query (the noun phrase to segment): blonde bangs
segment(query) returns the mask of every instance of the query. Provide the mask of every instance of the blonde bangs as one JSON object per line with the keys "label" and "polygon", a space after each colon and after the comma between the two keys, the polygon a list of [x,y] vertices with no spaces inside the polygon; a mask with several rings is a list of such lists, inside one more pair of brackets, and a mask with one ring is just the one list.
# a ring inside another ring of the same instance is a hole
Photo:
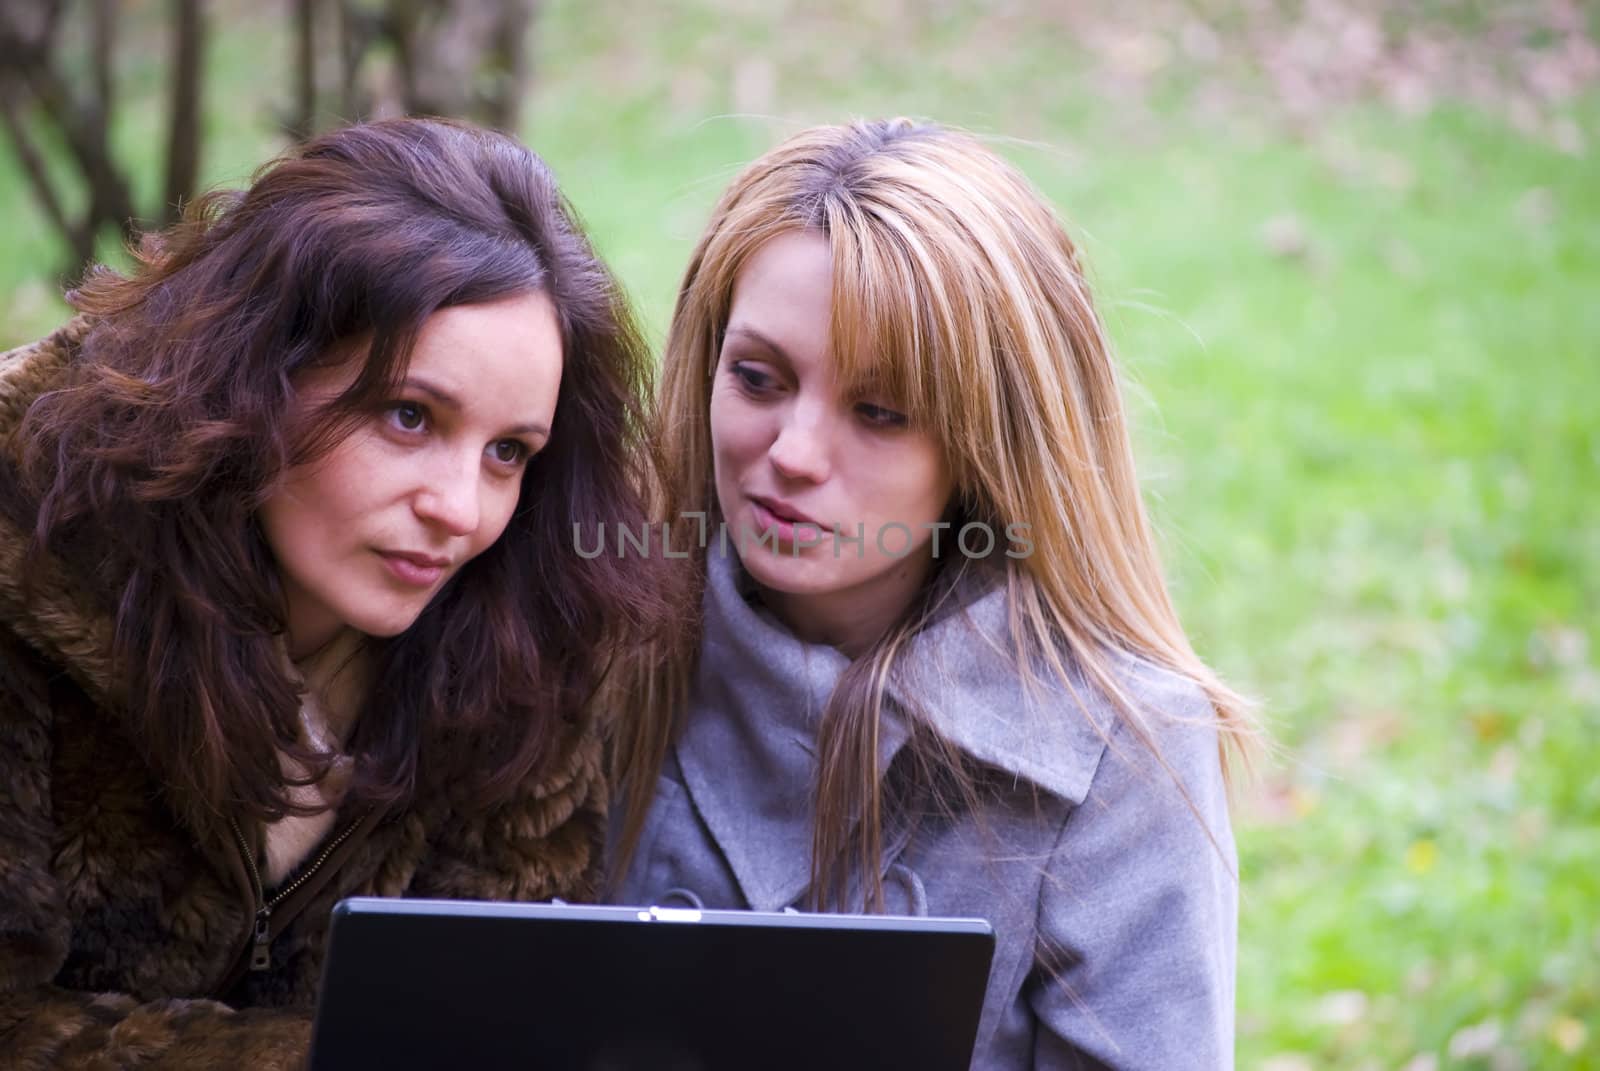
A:
{"label": "blonde bangs", "polygon": [[832,250],[833,274],[829,346],[835,374],[845,395],[879,397],[905,412],[918,427],[935,424],[934,403],[925,387],[934,364],[917,274],[883,234],[879,222],[861,220],[856,206],[835,201],[827,206],[825,230]]}
{"label": "blonde bangs", "polygon": [[990,405],[995,392],[990,324],[982,292],[990,286],[972,262],[950,256],[961,244],[927,236],[931,222],[889,197],[860,196],[829,201],[826,226],[833,253],[833,302],[830,340],[838,377],[848,393],[887,398],[906,413],[914,426],[929,430],[938,439],[959,485],[972,486],[973,460],[997,430]]}

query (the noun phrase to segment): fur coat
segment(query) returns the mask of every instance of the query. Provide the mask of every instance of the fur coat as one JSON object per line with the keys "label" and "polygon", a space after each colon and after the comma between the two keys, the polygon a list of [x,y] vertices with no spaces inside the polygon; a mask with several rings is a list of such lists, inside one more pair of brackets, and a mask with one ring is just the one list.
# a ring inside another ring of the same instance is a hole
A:
{"label": "fur coat", "polygon": [[[178,819],[119,719],[116,684],[109,671],[110,619],[54,568],[33,571],[34,597],[24,606],[21,580],[22,534],[0,519],[0,1068],[290,1068],[303,1064],[332,906],[350,895],[532,900],[592,898],[598,882],[605,796],[597,725],[580,720],[563,742],[558,772],[490,813],[458,813],[442,799],[421,798],[401,810],[337,813],[329,838],[279,888],[263,890],[273,907],[258,935],[262,834],[259,823],[238,823],[232,835],[199,836]],[[82,320],[41,341],[0,356],[0,450],[11,456],[16,428],[29,403],[50,387],[82,339]]]}

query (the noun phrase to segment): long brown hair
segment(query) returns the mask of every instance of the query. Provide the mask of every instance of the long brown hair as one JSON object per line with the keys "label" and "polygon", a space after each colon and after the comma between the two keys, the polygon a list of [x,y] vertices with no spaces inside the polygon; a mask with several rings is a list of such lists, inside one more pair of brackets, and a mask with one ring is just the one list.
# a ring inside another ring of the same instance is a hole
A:
{"label": "long brown hair", "polygon": [[[592,250],[542,160],[507,136],[442,120],[390,120],[333,131],[262,167],[247,190],[211,193],[192,203],[179,226],[141,239],[129,274],[98,267],[68,299],[91,323],[65,385],[35,402],[19,430],[20,470],[8,512],[22,510],[32,528],[31,554],[51,554],[102,601],[115,622],[114,656],[134,737],[194,823],[237,810],[269,820],[291,812],[276,751],[287,749],[316,773],[328,758],[297,750],[297,698],[274,640],[286,629],[281,580],[254,514],[288,467],[314,459],[395,392],[420,329],[434,310],[542,290],[554,301],[565,355],[551,439],[525,470],[517,512],[498,542],[461,569],[405,634],[373,643],[375,684],[349,744],[357,760],[350,796],[403,803],[426,781],[473,806],[488,806],[555,760],[618,643],[667,611],[645,562],[574,554],[570,534],[576,526],[640,521],[648,452],[641,435],[653,366],[619,286]],[[290,433],[290,410],[298,372],[358,353],[363,366],[314,435]]]}
{"label": "long brown hair", "polygon": [[[686,269],[667,345],[659,410],[665,470],[657,513],[685,529],[677,545],[693,545],[694,516],[716,513],[708,413],[712,379],[740,270],[753,253],[777,234],[810,229],[829,240],[833,268],[831,348],[842,383],[871,380],[902,403],[914,425],[937,429],[956,480],[959,512],[995,532],[1026,526],[1033,551],[1003,562],[1017,673],[1031,686],[1082,682],[1102,693],[1159,760],[1145,712],[1131,694],[1123,664],[1129,657],[1192,681],[1208,697],[1222,743],[1243,748],[1254,732],[1248,704],[1194,654],[1168,595],[1155,538],[1140,495],[1117,369],[1076,248],[1055,213],[1019,172],[972,137],[955,130],[901,119],[818,127],[793,136],[742,171],[718,203]],[[870,904],[882,902],[877,866],[886,800],[877,744],[886,691],[941,593],[931,586],[839,680],[819,729],[811,894],[815,907],[838,902],[854,869]],[[641,668],[641,712],[621,734],[615,771],[626,804],[619,858],[625,865],[650,807],[653,784],[684,711],[699,644],[693,636],[676,641]],[[958,753],[909,710],[914,729],[910,759],[926,780],[954,783],[954,806],[975,799]]]}

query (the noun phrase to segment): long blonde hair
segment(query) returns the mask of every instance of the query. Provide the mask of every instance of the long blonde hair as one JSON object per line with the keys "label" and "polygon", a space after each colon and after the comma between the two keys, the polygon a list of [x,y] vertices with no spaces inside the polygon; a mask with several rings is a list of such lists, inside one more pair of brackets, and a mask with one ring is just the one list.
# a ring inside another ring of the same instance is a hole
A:
{"label": "long blonde hair", "polygon": [[[1028,526],[1032,553],[1004,561],[1016,662],[1025,680],[1079,678],[1105,695],[1146,745],[1155,745],[1115,666],[1127,654],[1194,681],[1211,701],[1224,749],[1243,746],[1252,731],[1248,704],[1196,656],[1174,611],[1137,481],[1118,375],[1074,245],[1050,207],[1021,174],[969,134],[896,118],[813,128],[790,138],[749,166],[721,197],[686,269],[666,347],[659,415],[666,476],[656,504],[678,547],[694,544],[695,514],[716,516],[708,415],[711,387],[736,279],[751,254],[779,233],[805,228],[823,234],[833,249],[831,348],[841,383],[871,383],[903,405],[914,426],[937,429],[966,519],[1002,532],[1018,521]],[[819,731],[811,894],[816,907],[841,897],[853,862],[870,905],[883,904],[876,863],[882,843],[884,801],[876,747],[886,685],[928,611],[921,599],[839,682]],[[625,867],[646,818],[656,777],[686,705],[700,638],[696,627],[650,657],[634,679],[633,697],[644,705],[619,738],[615,774],[626,804],[618,861]],[[935,734],[913,734],[921,769],[947,769],[960,760]],[[704,551],[699,552],[696,592],[704,587]]]}

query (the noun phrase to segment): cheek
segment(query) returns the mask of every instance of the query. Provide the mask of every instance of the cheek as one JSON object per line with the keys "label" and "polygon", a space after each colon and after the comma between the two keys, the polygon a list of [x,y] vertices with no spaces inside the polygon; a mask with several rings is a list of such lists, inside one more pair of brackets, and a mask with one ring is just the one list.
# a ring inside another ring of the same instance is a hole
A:
{"label": "cheek", "polygon": [[270,549],[280,560],[292,560],[303,556],[320,541],[317,532],[327,515],[325,490],[313,472],[292,469],[282,486],[262,507],[260,513],[261,525]]}
{"label": "cheek", "polygon": [[936,520],[943,515],[953,493],[952,482],[936,448],[931,444],[908,444],[898,458],[875,467],[883,482],[880,495],[874,496],[882,503],[894,502],[909,524]]}
{"label": "cheek", "polygon": [[263,529],[274,552],[281,555],[294,551],[305,553],[324,543],[332,544],[359,530],[363,521],[375,514],[387,481],[391,480],[393,465],[384,466],[369,445],[352,437],[320,460],[289,470],[279,491],[261,509]]}
{"label": "cheek", "polygon": [[411,461],[391,457],[377,434],[362,429],[354,432],[322,458],[307,465],[290,470],[288,487],[304,508],[317,511],[331,520],[351,518],[368,512],[395,482],[403,477]]}
{"label": "cheek", "polygon": [[307,497],[309,489],[301,483],[289,486],[262,506],[259,516],[261,531],[281,579],[290,589],[301,588],[323,592],[339,573],[345,556],[344,526],[326,515],[314,498]]}
{"label": "cheek", "polygon": [[720,471],[725,464],[743,464],[765,452],[766,443],[765,418],[762,411],[728,390],[719,389],[712,398],[709,415],[709,426],[713,458]]}
{"label": "cheek", "polygon": [[482,493],[483,511],[483,522],[480,527],[472,555],[476,557],[491,546],[503,535],[516,511],[521,499],[521,480],[488,486]]}

